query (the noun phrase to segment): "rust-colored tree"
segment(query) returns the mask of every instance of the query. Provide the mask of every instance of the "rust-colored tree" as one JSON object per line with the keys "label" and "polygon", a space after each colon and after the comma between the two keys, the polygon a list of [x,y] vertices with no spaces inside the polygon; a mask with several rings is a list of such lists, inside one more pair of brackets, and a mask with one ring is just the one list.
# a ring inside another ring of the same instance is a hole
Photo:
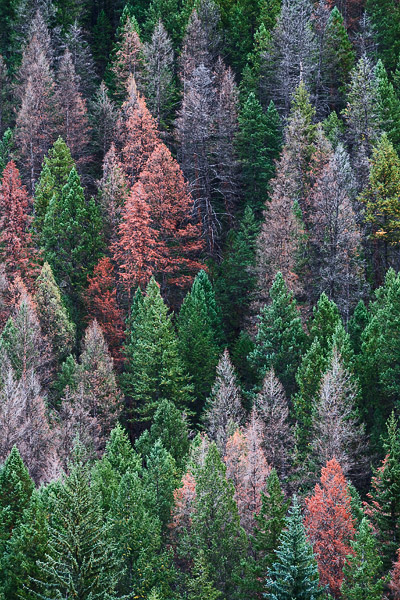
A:
{"label": "rust-colored tree", "polygon": [[0,185],[0,257],[5,266],[8,275],[19,273],[27,281],[33,279],[36,273],[34,262],[35,253],[29,228],[31,221],[30,213],[31,201],[26,189],[22,184],[19,173],[14,162],[10,161],[5,168]]}
{"label": "rust-colored tree", "polygon": [[128,83],[128,96],[121,109],[121,114],[117,124],[118,145],[121,149],[121,158],[124,170],[128,180],[129,185],[133,185],[145,164],[159,141],[156,122],[147,108],[145,101],[141,95],[137,90],[135,79],[131,77]]}
{"label": "rust-colored tree", "polygon": [[305,526],[317,559],[321,585],[328,585],[330,592],[334,598],[339,598],[343,577],[343,570],[346,556],[353,553],[349,542],[354,538],[355,530],[351,509],[351,499],[343,472],[337,460],[333,457],[322,470],[320,483],[315,486],[314,494],[306,499],[307,513],[305,520]]}
{"label": "rust-colored tree", "polygon": [[390,596],[391,600],[400,600],[400,548],[397,554],[397,561],[394,563],[393,568],[390,574],[391,579],[389,584]]}
{"label": "rust-colored tree", "polygon": [[96,320],[102,329],[112,355],[117,366],[121,366],[122,358],[120,352],[124,337],[124,323],[122,313],[117,303],[116,290],[116,279],[112,262],[108,257],[102,257],[94,269],[92,276],[88,278],[88,287],[85,293],[85,300],[88,311],[89,317]]}

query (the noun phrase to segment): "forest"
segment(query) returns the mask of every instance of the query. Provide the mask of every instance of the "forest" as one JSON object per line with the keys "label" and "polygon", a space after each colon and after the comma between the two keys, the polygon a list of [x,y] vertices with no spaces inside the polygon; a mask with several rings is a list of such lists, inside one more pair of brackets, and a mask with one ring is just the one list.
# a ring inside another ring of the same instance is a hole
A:
{"label": "forest", "polygon": [[400,2],[393,0],[0,0],[0,600],[400,600]]}

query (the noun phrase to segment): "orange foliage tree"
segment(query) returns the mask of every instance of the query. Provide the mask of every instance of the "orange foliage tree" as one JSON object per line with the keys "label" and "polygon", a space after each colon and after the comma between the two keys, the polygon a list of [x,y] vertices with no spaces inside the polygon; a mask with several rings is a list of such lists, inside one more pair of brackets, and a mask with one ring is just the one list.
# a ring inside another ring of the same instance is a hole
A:
{"label": "orange foliage tree", "polygon": [[306,499],[307,513],[305,520],[305,526],[317,559],[321,585],[328,585],[331,594],[336,598],[340,598],[340,590],[343,579],[343,570],[346,556],[353,553],[349,542],[354,538],[355,530],[351,509],[351,499],[343,472],[337,460],[333,457],[322,470],[320,483],[315,486],[314,495]]}

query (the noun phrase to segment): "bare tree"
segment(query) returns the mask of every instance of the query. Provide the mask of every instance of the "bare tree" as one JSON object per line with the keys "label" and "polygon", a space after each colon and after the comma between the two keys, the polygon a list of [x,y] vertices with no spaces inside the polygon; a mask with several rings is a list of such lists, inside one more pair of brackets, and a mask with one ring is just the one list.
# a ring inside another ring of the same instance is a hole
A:
{"label": "bare tree", "polygon": [[242,422],[244,415],[239,389],[237,384],[233,366],[229,356],[228,350],[225,350],[217,366],[216,377],[203,417],[203,421],[207,432],[210,438],[215,441],[220,450],[224,452],[226,444],[228,438]]}
{"label": "bare tree", "polygon": [[342,357],[334,346],[330,364],[322,379],[316,415],[314,419],[315,440],[313,446],[313,453],[320,467],[328,461],[334,458],[340,463],[345,476],[356,479],[365,474],[366,461],[365,460],[367,445],[364,425],[360,425],[356,412],[356,402],[359,392],[356,380],[348,370],[344,368]]}
{"label": "bare tree", "polygon": [[263,446],[268,463],[273,466],[281,477],[287,475],[291,451],[293,450],[294,442],[294,437],[292,428],[289,422],[289,407],[285,392],[282,385],[277,378],[273,369],[266,372],[261,389],[257,395],[255,401],[255,407],[259,416],[263,423]]}

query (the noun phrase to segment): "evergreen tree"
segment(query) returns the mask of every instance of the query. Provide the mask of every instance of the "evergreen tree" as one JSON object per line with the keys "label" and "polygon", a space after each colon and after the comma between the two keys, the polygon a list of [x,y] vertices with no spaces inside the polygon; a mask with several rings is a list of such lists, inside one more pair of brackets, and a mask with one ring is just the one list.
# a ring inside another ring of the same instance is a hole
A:
{"label": "evergreen tree", "polygon": [[80,179],[74,166],[63,189],[60,197],[53,196],[46,212],[41,239],[45,257],[52,268],[57,283],[62,286],[65,296],[68,301],[68,307],[75,320],[79,319],[82,305],[81,293],[86,284],[87,276],[94,267],[100,255],[102,245],[101,230],[101,221],[98,209],[93,199],[86,203]]}
{"label": "evergreen tree", "polygon": [[157,439],[150,451],[146,459],[146,469],[143,475],[144,481],[149,497],[148,503],[152,514],[158,517],[164,530],[170,520],[172,507],[174,502],[174,493],[179,481],[175,462],[170,453],[164,447],[161,440]]}
{"label": "evergreen tree", "polygon": [[379,556],[377,543],[368,520],[364,517],[361,522],[355,537],[354,541],[351,542],[352,554],[348,556],[343,570],[344,576],[341,593],[344,600],[381,600],[383,594],[385,583],[384,579],[380,577],[382,570],[382,562]]}
{"label": "evergreen tree", "polygon": [[258,229],[253,212],[250,207],[246,207],[237,231],[229,232],[225,251],[215,284],[215,293],[221,310],[226,338],[230,341],[236,338],[241,328],[251,301],[253,291],[256,284],[255,263],[256,241],[258,233]]}
{"label": "evergreen tree", "polygon": [[255,211],[258,217],[261,213],[268,198],[269,182],[275,173],[274,162],[278,157],[281,146],[281,138],[280,119],[272,101],[264,114],[261,104],[254,93],[250,93],[243,105],[238,117],[239,127],[236,142],[242,169],[243,184],[245,188],[247,205]]}
{"label": "evergreen tree", "polygon": [[275,469],[273,469],[268,477],[266,485],[265,493],[262,493],[262,506],[259,514],[255,516],[256,524],[251,541],[252,548],[254,549],[255,555],[253,570],[255,576],[259,582],[260,592],[264,586],[265,577],[267,576],[268,569],[272,567],[276,557],[275,552],[278,548],[282,532],[285,529],[287,512],[290,502],[286,501]]}
{"label": "evergreen tree", "polygon": [[54,355],[59,361],[63,361],[72,351],[75,341],[75,327],[70,321],[62,300],[60,290],[54,278],[50,265],[46,262],[43,266],[40,274],[36,282],[36,292],[34,297],[37,307],[37,311],[41,327],[46,334],[52,346],[52,351]]}
{"label": "evergreen tree", "polygon": [[317,565],[311,545],[307,540],[302,520],[301,510],[296,496],[294,496],[289,515],[286,519],[286,527],[281,536],[279,548],[276,552],[276,560],[268,572],[266,583],[266,596],[267,600],[311,600],[316,600],[323,597],[325,593],[324,588],[319,587],[319,578]]}
{"label": "evergreen tree", "polygon": [[374,29],[374,34],[379,46],[379,52],[387,69],[394,71],[396,66],[399,53],[400,12],[397,3],[392,0],[379,0],[375,3],[374,0],[367,0],[366,7],[371,20],[372,25]]}
{"label": "evergreen tree", "polygon": [[[217,318],[215,297],[207,275],[204,270],[199,272],[194,281],[191,289],[186,296],[180,310],[177,324],[180,355],[184,362],[185,368],[193,383],[197,414],[200,413],[206,399],[210,393],[215,376],[215,370],[218,362],[220,351],[220,326],[218,331],[214,330]],[[210,287],[210,294],[206,293]]]}
{"label": "evergreen tree", "polygon": [[361,342],[362,334],[367,325],[369,321],[369,314],[367,309],[363,300],[360,300],[356,307],[352,316],[349,321],[348,330],[352,347],[355,354],[359,354],[361,350]]}
{"label": "evergreen tree", "polygon": [[108,531],[104,522],[98,498],[91,487],[89,469],[82,460],[82,449],[78,444],[75,448],[74,462],[71,466],[70,474],[64,478],[63,483],[59,488],[48,528],[48,549],[44,560],[38,562],[38,574],[36,584],[44,597],[50,593],[56,597],[76,596],[84,600],[95,600],[113,596],[115,588],[118,565],[113,552],[114,548],[108,539]]}
{"label": "evergreen tree", "polygon": [[55,195],[58,201],[61,196],[62,189],[67,183],[69,175],[74,164],[69,148],[61,137],[58,138],[48,152],[44,159],[41,173],[38,181],[35,187],[34,206],[34,215],[33,228],[37,236],[41,235],[47,210],[51,200]]}
{"label": "evergreen tree", "polygon": [[295,300],[292,292],[288,290],[281,272],[277,274],[270,290],[271,303],[267,305],[261,310],[255,348],[250,356],[250,360],[258,370],[261,379],[267,370],[273,367],[278,378],[284,386],[288,394],[292,393],[295,388],[294,377],[299,366],[302,354],[305,348],[306,338],[302,325],[300,315],[297,309]]}
{"label": "evergreen tree", "polygon": [[398,123],[400,116],[400,100],[395,91],[394,87],[389,78],[385,68],[381,60],[379,60],[375,68],[375,75],[377,80],[379,97],[379,109],[382,129],[387,133],[389,139],[392,143],[397,152],[400,150],[400,129]]}
{"label": "evergreen tree", "polygon": [[16,446],[14,446],[11,450],[0,470],[0,498],[2,551],[4,552],[4,544],[11,536],[15,527],[19,525],[22,521],[24,510],[28,508],[29,504],[34,488],[34,484]]}
{"label": "evergreen tree", "polygon": [[168,310],[160,294],[159,286],[152,278],[146,290],[146,295],[138,307],[137,313],[131,321],[131,327],[127,335],[126,353],[127,357],[126,371],[123,378],[123,388],[131,403],[132,409],[129,410],[129,416],[135,422],[141,421],[147,423],[152,420],[160,402],[164,399],[170,400],[179,408],[187,411],[190,403],[192,390],[181,359],[179,355],[178,344]]}
{"label": "evergreen tree", "polygon": [[191,577],[187,583],[187,587],[190,593],[190,598],[193,600],[219,600],[222,595],[220,591],[216,589],[211,580],[210,575],[210,568],[205,557],[204,551],[200,551],[194,558]]}

